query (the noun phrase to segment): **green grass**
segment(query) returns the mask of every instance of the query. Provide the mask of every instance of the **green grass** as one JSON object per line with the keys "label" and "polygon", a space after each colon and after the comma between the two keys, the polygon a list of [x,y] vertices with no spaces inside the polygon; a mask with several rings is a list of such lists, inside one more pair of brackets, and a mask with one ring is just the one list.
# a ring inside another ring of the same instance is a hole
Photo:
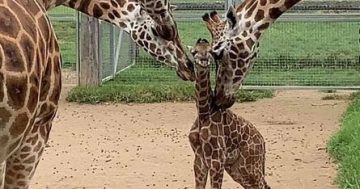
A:
{"label": "green grass", "polygon": [[340,130],[333,136],[328,144],[328,150],[332,157],[338,161],[339,167],[337,181],[341,189],[359,189],[360,187],[360,136],[360,93],[356,93],[356,94],[352,96],[352,101],[345,114],[342,120],[342,126]]}
{"label": "green grass", "polygon": [[349,96],[347,95],[342,95],[334,94],[330,94],[332,95],[327,95],[323,97],[322,96],[322,100],[348,100],[349,98]]}
{"label": "green grass", "polygon": [[[331,59],[335,58],[340,59],[354,58],[358,56],[359,48],[359,39],[358,32],[360,27],[360,23],[340,22],[335,23],[321,22],[307,22],[276,22],[271,29],[266,32],[260,43],[261,47],[260,58],[272,59],[285,58],[283,59],[296,58]],[[201,21],[196,21],[192,22],[178,22],[178,27],[180,35],[184,45],[192,45],[199,37],[211,39],[209,33]]]}
{"label": "green grass", "polygon": [[[194,100],[194,85],[187,83],[180,84],[176,83],[171,84],[169,83],[164,84],[160,83],[137,83],[129,85],[120,81],[112,81],[114,82],[107,83],[100,87],[90,87],[86,88],[82,87],[77,87],[70,91],[66,99],[70,102],[86,103],[93,104],[106,102],[125,103],[149,103],[172,102],[185,102]],[[238,102],[249,102],[264,98],[269,98],[273,97],[273,92],[268,90],[242,90],[236,94]]]}
{"label": "green grass", "polygon": [[359,71],[350,69],[337,69],[339,70],[320,68],[311,68],[295,70],[281,71],[274,68],[274,70],[264,71],[261,67],[257,67],[253,70],[252,70],[245,82],[245,84],[249,85],[253,85],[290,86],[360,86],[360,76]]}
{"label": "green grass", "polygon": [[[147,103],[170,102],[179,102],[194,101],[194,97],[195,89],[192,82],[186,82],[181,80],[176,76],[175,71],[156,62],[154,62],[154,65],[146,64],[137,64],[127,71],[122,72],[114,79],[105,83],[99,87],[90,87],[86,88],[82,87],[77,87],[71,90],[66,99],[71,102],[88,103],[93,104],[105,102],[130,103]],[[267,90],[241,90],[236,95],[238,102],[249,102],[264,98],[269,98],[273,97],[273,91]]]}

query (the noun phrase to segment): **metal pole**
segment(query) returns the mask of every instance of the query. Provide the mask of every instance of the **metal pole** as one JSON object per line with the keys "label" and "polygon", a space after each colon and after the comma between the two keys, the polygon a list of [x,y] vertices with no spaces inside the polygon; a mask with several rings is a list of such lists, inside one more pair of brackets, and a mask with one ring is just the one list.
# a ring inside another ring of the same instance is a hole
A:
{"label": "metal pole", "polygon": [[[116,39],[115,34],[114,25],[109,25],[110,29],[110,48],[109,46],[110,50],[110,60],[113,66],[115,65],[115,37]],[[117,70],[113,70],[114,72]]]}
{"label": "metal pole", "polygon": [[122,29],[119,34],[118,41],[116,49],[115,59],[114,66],[113,77],[115,78],[117,72],[117,68],[119,60],[120,52],[122,43],[123,35],[124,31]]}
{"label": "metal pole", "polygon": [[96,19],[98,23],[99,28],[98,29],[97,37],[98,41],[98,55],[99,69],[99,73],[100,85],[102,84],[103,72],[103,58],[102,45],[103,47],[102,42],[102,36],[103,38],[102,29],[102,21],[98,19]]}
{"label": "metal pole", "polygon": [[79,87],[80,83],[80,60],[81,54],[80,56],[81,51],[80,46],[80,15],[81,17],[80,12],[76,11],[75,17],[76,25],[76,51],[77,49],[76,58],[76,66],[77,80],[77,84]]}

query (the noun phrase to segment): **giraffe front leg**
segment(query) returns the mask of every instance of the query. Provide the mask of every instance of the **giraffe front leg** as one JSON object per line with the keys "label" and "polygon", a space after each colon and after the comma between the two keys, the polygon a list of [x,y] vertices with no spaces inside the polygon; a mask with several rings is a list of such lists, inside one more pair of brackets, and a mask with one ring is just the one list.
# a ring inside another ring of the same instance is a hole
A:
{"label": "giraffe front leg", "polygon": [[208,147],[210,143],[208,143],[203,146],[205,154],[206,165],[209,167],[210,175],[211,189],[221,189],[223,180],[224,172],[225,168],[224,167],[225,163],[225,159],[223,151],[219,146],[221,145],[212,145],[212,149],[211,150],[207,149],[206,151],[207,145]]}
{"label": "giraffe front leg", "polygon": [[5,184],[4,187],[6,189],[28,189],[31,181],[46,145],[52,125],[52,121],[56,113],[57,107],[45,105],[46,112],[39,114],[41,115],[35,122],[31,130],[25,137],[19,148],[7,159],[6,164]]}
{"label": "giraffe front leg", "polygon": [[0,189],[3,189],[4,187],[4,183],[5,179],[4,181],[5,177],[5,168],[6,162],[2,162],[1,164],[0,162]]}
{"label": "giraffe front leg", "polygon": [[210,169],[210,175],[211,189],[221,189],[222,187],[223,178],[224,174],[224,161],[220,159],[214,159],[209,163],[211,164]]}
{"label": "giraffe front leg", "polygon": [[203,158],[202,146],[201,145],[199,135],[199,128],[196,123],[195,123],[192,128],[189,135],[189,140],[193,151],[195,155],[194,165],[193,165],[195,177],[196,189],[205,189],[206,185],[208,172],[208,168],[205,164]]}
{"label": "giraffe front leg", "polygon": [[208,168],[205,164],[202,158],[201,154],[197,154],[195,155],[194,166],[194,170],[196,186],[196,189],[205,189],[207,180],[208,172]]}

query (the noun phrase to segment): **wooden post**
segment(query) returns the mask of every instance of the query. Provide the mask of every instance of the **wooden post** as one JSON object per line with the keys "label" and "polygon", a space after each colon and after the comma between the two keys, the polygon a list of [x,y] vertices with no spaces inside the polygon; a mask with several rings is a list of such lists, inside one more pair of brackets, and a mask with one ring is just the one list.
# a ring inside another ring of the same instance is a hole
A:
{"label": "wooden post", "polygon": [[100,47],[99,44],[99,21],[95,18],[89,17],[82,14],[80,21],[80,61],[79,72],[80,76],[79,85],[87,87],[90,86],[99,86],[101,83],[101,64],[99,56],[99,51]]}

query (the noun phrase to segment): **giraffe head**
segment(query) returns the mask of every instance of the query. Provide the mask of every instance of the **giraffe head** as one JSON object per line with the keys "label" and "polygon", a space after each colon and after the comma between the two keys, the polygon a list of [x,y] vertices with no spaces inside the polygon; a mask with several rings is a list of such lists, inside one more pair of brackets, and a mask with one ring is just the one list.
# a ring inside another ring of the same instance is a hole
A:
{"label": "giraffe head", "polygon": [[205,39],[203,39],[199,38],[194,47],[189,47],[191,53],[194,59],[194,61],[195,67],[197,71],[201,71],[205,69],[209,69],[210,65],[210,62],[212,58],[211,50],[211,46],[209,42]]}
{"label": "giraffe head", "polygon": [[146,10],[150,16],[155,22],[155,28],[157,33],[163,38],[170,41],[173,41],[178,39],[178,32],[176,23],[172,14],[173,12],[176,8],[176,6],[172,5],[170,5],[169,0],[164,0],[164,2],[161,0],[146,0],[144,1]]}
{"label": "giraffe head", "polygon": [[166,40],[159,34],[155,28],[155,23],[153,19],[148,15],[145,12],[142,18],[131,22],[127,29],[130,34],[131,38],[140,46],[153,57],[159,61],[164,63],[172,67],[175,67],[177,72],[178,76],[184,80],[194,81],[194,68],[193,64],[188,57],[184,50],[182,46],[178,35],[174,40]]}
{"label": "giraffe head", "polygon": [[208,29],[212,36],[212,41],[213,51],[215,59],[216,59],[220,58],[223,51],[226,48],[227,42],[230,38],[234,37],[239,32],[240,28],[239,23],[239,19],[236,14],[236,9],[235,11],[234,7],[230,6],[226,14],[226,20],[221,20],[221,19],[216,11],[211,12],[210,14],[206,13],[203,17],[203,20]]}
{"label": "giraffe head", "polygon": [[225,28],[226,22],[221,20],[221,19],[216,11],[212,11],[214,12],[204,14],[202,18],[204,22],[212,37],[212,43],[214,44],[220,41],[224,35]]}
{"label": "giraffe head", "polygon": [[[158,45],[165,47],[164,51],[169,52],[174,55],[169,56],[168,54],[156,58],[160,61],[169,64],[174,64],[177,69],[177,74],[184,80],[194,80],[193,66],[192,62],[188,59],[187,55],[182,47],[180,37],[178,33],[177,25],[175,21],[173,16],[173,12],[176,7],[169,4],[169,0],[145,0],[143,5],[145,9],[147,14],[151,17],[152,21],[151,32],[155,37],[163,39],[165,44]],[[164,56],[166,60],[162,60]]]}

